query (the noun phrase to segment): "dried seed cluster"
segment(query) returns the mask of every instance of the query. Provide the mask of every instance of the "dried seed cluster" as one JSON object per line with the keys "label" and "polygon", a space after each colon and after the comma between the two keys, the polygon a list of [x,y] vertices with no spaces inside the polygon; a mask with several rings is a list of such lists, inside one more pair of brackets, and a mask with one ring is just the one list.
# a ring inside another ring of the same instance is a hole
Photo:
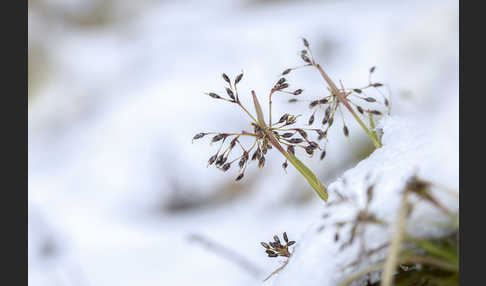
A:
{"label": "dried seed cluster", "polygon": [[[250,123],[251,131],[243,131],[239,133],[202,132],[195,135],[192,140],[200,139],[208,135],[212,136],[210,142],[220,144],[216,153],[209,158],[208,165],[213,165],[219,169],[226,172],[238,161],[239,173],[235,181],[241,180],[244,176],[248,164],[252,161],[256,161],[259,168],[264,168],[267,153],[273,148],[268,134],[270,133],[287,152],[295,155],[297,147],[301,149],[311,157],[318,149],[321,153],[320,158],[324,160],[325,152],[316,141],[311,139],[312,135],[318,140],[322,139],[325,135],[321,129],[312,128],[294,127],[299,116],[288,113],[283,114],[277,122],[272,123],[272,110],[271,105],[272,95],[279,93],[285,93],[294,95],[298,95],[302,93],[303,89],[297,89],[293,91],[288,90],[289,84],[284,77],[280,78],[274,85],[269,96],[269,124],[263,127],[256,119],[242,104],[239,98],[238,83],[243,79],[243,73],[239,74],[233,82],[228,75],[223,72],[222,77],[227,86],[225,85],[226,97],[213,92],[205,93],[215,99],[226,101],[239,106],[251,119]],[[253,144],[248,147],[243,146],[240,140],[243,137],[249,137],[253,139]],[[240,149],[240,154],[230,160],[230,154],[234,153],[234,149]],[[288,167],[288,163],[286,159],[282,165],[284,170]]]}
{"label": "dried seed cluster", "polygon": [[[366,117],[364,121],[373,120],[373,116],[379,116],[386,112],[389,113],[390,109],[389,99],[377,88],[384,86],[382,83],[372,81],[371,76],[377,68],[373,67],[369,71],[368,84],[359,88],[346,88],[341,84],[339,91],[348,105],[358,112],[359,116]],[[339,96],[330,90],[330,94],[319,99],[313,100],[309,103],[309,108],[313,111],[308,119],[308,124],[312,125],[316,119],[316,113],[322,114],[322,118],[320,122],[323,127],[321,139],[327,137],[328,130],[333,125],[336,112],[338,111],[342,114],[341,105],[343,105]],[[303,39],[304,49],[300,52],[301,58],[305,64],[298,67],[286,69],[281,75],[289,74],[293,70],[304,67],[309,66],[319,69],[319,65],[315,60],[312,54],[309,43],[306,39]],[[343,133],[347,138],[349,135],[349,129],[342,116],[343,124]],[[376,96],[367,94],[368,90],[372,88],[380,93],[381,98],[377,98]],[[294,98],[290,98],[288,102],[293,103],[300,101],[305,101]],[[369,126],[373,129],[375,126]],[[373,104],[376,106],[369,106]]]}
{"label": "dried seed cluster", "polygon": [[291,253],[289,251],[289,247],[295,244],[297,242],[293,241],[289,241],[289,240],[287,235],[285,231],[283,234],[283,239],[286,245],[282,245],[280,240],[278,236],[274,235],[273,239],[275,240],[273,242],[271,241],[267,243],[261,241],[261,245],[265,248],[265,253],[267,253],[268,257],[276,257],[281,256],[286,257],[290,257]]}

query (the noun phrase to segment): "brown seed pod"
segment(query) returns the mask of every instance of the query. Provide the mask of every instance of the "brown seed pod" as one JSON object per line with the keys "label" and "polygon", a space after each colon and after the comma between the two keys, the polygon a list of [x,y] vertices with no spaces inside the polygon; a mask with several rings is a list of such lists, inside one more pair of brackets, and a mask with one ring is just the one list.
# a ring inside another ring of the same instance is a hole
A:
{"label": "brown seed pod", "polygon": [[298,133],[304,138],[307,138],[308,135],[307,134],[304,130],[300,129],[297,129]]}
{"label": "brown seed pod", "polygon": [[289,138],[293,136],[294,134],[295,133],[287,132],[281,135],[280,136],[280,137],[285,138]]}
{"label": "brown seed pod", "polygon": [[215,161],[217,157],[217,155],[214,155],[210,157],[208,161],[208,165],[212,165]]}
{"label": "brown seed pod", "polygon": [[288,102],[290,103],[294,103],[298,101],[297,99],[293,98],[291,99],[289,99]]}
{"label": "brown seed pod", "polygon": [[362,107],[361,106],[357,106],[358,111],[362,114],[364,113],[364,111]]}
{"label": "brown seed pod", "polygon": [[309,105],[309,108],[312,108],[316,106],[319,102],[318,100],[316,100],[312,101]]}
{"label": "brown seed pod", "polygon": [[221,99],[221,98],[218,94],[211,92],[206,94],[212,97],[217,99]]}
{"label": "brown seed pod", "polygon": [[229,84],[231,84],[231,82],[228,76],[224,73],[223,72],[222,76],[225,81]]}
{"label": "brown seed pod", "polygon": [[300,138],[294,138],[290,139],[287,141],[293,144],[298,144],[303,142],[304,140]]}
{"label": "brown seed pod", "polygon": [[325,158],[326,154],[326,150],[323,150],[320,156],[320,160],[323,160]]}
{"label": "brown seed pod", "polygon": [[283,234],[283,238],[286,243],[288,243],[289,239],[288,241],[288,237],[285,231]]}
{"label": "brown seed pod", "polygon": [[344,124],[343,131],[344,134],[347,138],[349,135],[349,131],[347,126],[345,125]]}
{"label": "brown seed pod", "polygon": [[287,148],[287,152],[292,154],[295,155],[295,147],[293,145],[289,145]]}
{"label": "brown seed pod", "polygon": [[308,125],[312,125],[314,121],[314,114],[312,114],[309,119],[308,121]]}
{"label": "brown seed pod", "polygon": [[366,101],[369,102],[376,102],[376,99],[371,97],[367,97],[363,99]]}
{"label": "brown seed pod", "polygon": [[319,104],[324,104],[328,103],[328,99],[324,98],[319,100]]}
{"label": "brown seed pod", "polygon": [[281,90],[289,87],[289,84],[288,83],[284,83],[280,85],[279,85],[278,89]]}
{"label": "brown seed pod", "polygon": [[375,71],[376,67],[374,66],[372,66],[369,71],[371,73],[373,73]]}
{"label": "brown seed pod", "polygon": [[226,88],[226,91],[229,97],[234,100],[235,98],[232,90],[228,88]]}
{"label": "brown seed pod", "polygon": [[295,95],[299,95],[304,91],[302,89],[298,89],[294,91],[293,94]]}
{"label": "brown seed pod", "polygon": [[310,147],[312,146],[309,146],[305,147],[305,149],[306,153],[312,156],[314,152],[314,148]]}
{"label": "brown seed pod", "polygon": [[372,110],[369,112],[375,115],[381,115],[382,113],[380,111],[376,110]]}
{"label": "brown seed pod", "polygon": [[219,135],[215,135],[212,139],[211,142],[217,142],[224,138],[224,135],[222,134],[217,134]]}
{"label": "brown seed pod", "polygon": [[269,249],[270,249],[270,247],[267,243],[263,242],[261,242],[261,244],[264,248]]}
{"label": "brown seed pod", "polygon": [[371,86],[376,87],[380,87],[384,85],[381,83],[372,83]]}
{"label": "brown seed pod", "polygon": [[278,236],[276,235],[274,235],[273,238],[275,242],[276,243],[280,244],[280,241]]}
{"label": "brown seed pod", "polygon": [[265,157],[263,156],[262,155],[259,159],[258,166],[259,168],[263,168],[265,163]]}
{"label": "brown seed pod", "polygon": [[359,94],[363,92],[361,91],[363,90],[356,88],[354,89],[353,90],[353,91]]}
{"label": "brown seed pod", "polygon": [[303,43],[305,47],[309,48],[309,43],[305,38],[301,39],[303,40]]}
{"label": "brown seed pod", "polygon": [[283,77],[278,80],[277,85],[281,85],[282,84],[287,80]]}
{"label": "brown seed pod", "polygon": [[196,140],[202,138],[207,134],[205,133],[200,133],[196,134],[193,138],[193,140]]}
{"label": "brown seed pod", "polygon": [[278,123],[282,123],[286,121],[288,119],[289,115],[287,112],[286,114],[285,114],[279,119]]}
{"label": "brown seed pod", "polygon": [[304,62],[311,63],[310,59],[304,54],[301,54],[301,57]]}
{"label": "brown seed pod", "polygon": [[285,75],[291,72],[292,69],[290,68],[287,69],[282,72],[282,75]]}
{"label": "brown seed pod", "polygon": [[240,173],[236,178],[235,181],[239,181],[240,180],[244,177],[244,173]]}
{"label": "brown seed pod", "polygon": [[288,166],[288,164],[286,160],[282,165],[283,169],[285,170]]}
{"label": "brown seed pod", "polygon": [[222,170],[222,171],[226,172],[231,166],[231,164],[229,163],[224,164],[221,168]]}
{"label": "brown seed pod", "polygon": [[234,82],[235,85],[239,83],[241,80],[243,76],[243,73],[239,74],[235,79],[235,84]]}
{"label": "brown seed pod", "polygon": [[289,241],[287,244],[287,246],[291,246],[297,242],[293,241]]}

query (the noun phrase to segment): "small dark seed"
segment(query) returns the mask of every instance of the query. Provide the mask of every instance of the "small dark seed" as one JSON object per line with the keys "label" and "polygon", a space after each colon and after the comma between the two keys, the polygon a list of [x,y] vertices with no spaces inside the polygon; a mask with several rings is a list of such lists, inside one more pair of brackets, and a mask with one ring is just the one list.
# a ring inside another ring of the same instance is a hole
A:
{"label": "small dark seed", "polygon": [[312,125],[314,121],[314,114],[312,114],[309,119],[308,121],[308,125]]}
{"label": "small dark seed", "polygon": [[259,159],[258,166],[259,168],[263,168],[265,163],[265,157],[263,156],[262,155]]}
{"label": "small dark seed", "polygon": [[326,150],[323,150],[323,151],[320,156],[320,160],[323,160],[325,158],[326,154]]}
{"label": "small dark seed", "polygon": [[309,108],[312,108],[316,106],[319,102],[318,100],[316,100],[312,101],[309,105]]}
{"label": "small dark seed", "polygon": [[308,41],[304,38],[303,37],[303,42],[304,46],[308,48],[309,46],[309,45]]}
{"label": "small dark seed", "polygon": [[343,128],[343,132],[346,137],[350,136],[349,135],[349,131],[347,126],[345,125]]}
{"label": "small dark seed", "polygon": [[200,133],[196,134],[193,138],[193,140],[196,140],[201,138],[205,136],[207,134],[205,133]]}
{"label": "small dark seed", "polygon": [[303,142],[304,140],[300,138],[293,138],[287,141],[293,144],[298,144]]}
{"label": "small dark seed", "polygon": [[282,77],[282,79],[281,77],[277,83],[277,85],[279,85],[283,84],[286,80],[286,79]]}
{"label": "small dark seed", "polygon": [[284,83],[279,86],[279,90],[281,90],[286,88],[290,85],[288,83]]}
{"label": "small dark seed", "polygon": [[230,84],[231,82],[228,76],[224,73],[223,72],[222,76],[225,81]]}
{"label": "small dark seed", "polygon": [[241,80],[243,76],[243,73],[242,73],[238,75],[235,80],[235,85],[239,83]]}
{"label": "small dark seed", "polygon": [[287,245],[288,246],[290,246],[296,243],[295,241],[289,241]]}
{"label": "small dark seed", "polygon": [[234,95],[232,90],[228,88],[226,88],[226,91],[228,95],[231,99],[235,99]]}
{"label": "small dark seed", "polygon": [[280,241],[277,235],[274,235],[273,238],[276,243],[280,244]]}
{"label": "small dark seed", "polygon": [[297,130],[300,135],[304,138],[307,138],[308,135],[307,134],[304,130],[300,129]]}
{"label": "small dark seed", "polygon": [[324,98],[325,99],[320,99],[319,102],[321,104],[326,104],[328,101],[328,99]]}
{"label": "small dark seed", "polygon": [[217,157],[217,155],[213,155],[213,157],[212,155],[208,161],[208,164],[211,165],[214,163]]}
{"label": "small dark seed", "polygon": [[365,101],[370,102],[376,102],[376,99],[371,97],[366,97],[368,98],[364,98]]}
{"label": "small dark seed", "polygon": [[384,85],[381,83],[374,83],[370,85],[374,87],[380,87]]}
{"label": "small dark seed", "polygon": [[240,173],[235,180],[235,181],[239,181],[240,180],[244,177],[244,173]]}
{"label": "small dark seed", "polygon": [[369,72],[372,73],[375,71],[376,67],[374,66],[370,68]]}
{"label": "small dark seed", "polygon": [[283,75],[285,75],[291,72],[291,70],[293,69],[289,68],[285,70],[284,70],[282,74]]}
{"label": "small dark seed", "polygon": [[289,99],[288,102],[290,103],[294,103],[298,101],[297,99],[293,98],[294,99]]}
{"label": "small dark seed", "polygon": [[295,150],[294,146],[290,145],[287,147],[287,152],[292,154],[295,155]]}
{"label": "small dark seed", "polygon": [[314,148],[310,147],[312,146],[309,146],[305,147],[305,150],[307,154],[312,155],[313,155],[314,151]]}
{"label": "small dark seed", "polygon": [[227,163],[225,164],[220,168],[225,172],[231,167],[231,164],[229,163]]}
{"label": "small dark seed", "polygon": [[219,135],[216,135],[213,137],[211,141],[214,142],[220,141],[220,140],[224,138],[225,137],[221,134],[217,134]]}
{"label": "small dark seed", "polygon": [[267,243],[263,242],[261,242],[261,244],[264,248],[269,249],[270,247]]}
{"label": "small dark seed", "polygon": [[296,90],[295,90],[293,94],[295,95],[299,95],[304,91],[302,89],[298,89]]}
{"label": "small dark seed", "polygon": [[222,98],[220,96],[215,93],[211,92],[206,94],[208,94],[208,95],[214,98],[218,99]]}
{"label": "small dark seed", "polygon": [[286,133],[285,133],[281,135],[279,135],[283,138],[289,138],[293,136],[294,134],[295,133],[288,132]]}
{"label": "small dark seed", "polygon": [[380,111],[376,110],[371,110],[370,112],[375,115],[381,115],[382,113]]}
{"label": "small dark seed", "polygon": [[357,106],[358,111],[359,111],[362,115],[364,111],[362,107],[361,106]]}
{"label": "small dark seed", "polygon": [[283,235],[284,241],[288,243],[289,240],[288,239],[286,232],[284,232]]}
{"label": "small dark seed", "polygon": [[285,170],[288,166],[288,164],[286,160],[282,165],[283,169]]}
{"label": "small dark seed", "polygon": [[354,92],[358,93],[358,94],[362,92],[362,90],[360,89],[353,89]]}

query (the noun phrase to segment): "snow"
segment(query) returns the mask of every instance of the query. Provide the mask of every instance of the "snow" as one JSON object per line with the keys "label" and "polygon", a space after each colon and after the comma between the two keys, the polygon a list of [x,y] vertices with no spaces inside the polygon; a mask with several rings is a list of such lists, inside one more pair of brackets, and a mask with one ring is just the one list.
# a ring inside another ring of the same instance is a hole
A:
{"label": "snow", "polygon": [[[254,88],[262,99],[285,68],[298,65],[302,35],[310,41],[317,57],[334,80],[342,79],[347,88],[366,83],[369,67],[376,65],[375,79],[388,84],[392,92],[392,114],[381,119],[378,127],[383,129],[383,146],[361,161],[356,161],[355,148],[371,143],[350,116],[345,115],[351,134],[349,138],[342,137],[339,122],[329,134],[328,155],[323,162],[300,155],[302,159],[329,186],[331,202],[335,190],[354,196],[361,207],[364,203],[365,188],[370,181],[375,183],[375,198],[370,207],[380,217],[392,224],[405,180],[413,174],[458,192],[458,9],[456,1],[365,1],[309,1],[264,3],[237,0],[220,2],[175,1],[149,2],[125,23],[109,27],[82,29],[55,19],[42,24],[40,14],[29,10],[29,38],[44,43],[53,68],[47,82],[35,91],[29,108],[29,285],[249,285],[261,284],[263,279],[280,265],[281,259],[268,259],[259,243],[285,231],[297,243],[288,265],[264,285],[334,285],[349,273],[339,268],[354,259],[357,249],[353,246],[340,253],[333,239],[334,232],[330,228],[317,232],[324,222],[322,213],[333,213],[326,223],[353,217],[358,209],[348,206],[328,207],[319,200],[296,171],[289,167],[286,174],[280,167],[283,159],[276,153],[270,155],[263,171],[251,165],[242,183],[231,183],[237,173],[224,174],[213,168],[206,168],[206,162],[217,146],[209,146],[207,140],[191,144],[192,135],[205,130],[238,131],[248,127],[242,113],[236,107],[213,101],[202,93],[209,91],[223,92],[222,71],[233,77],[242,70],[245,74],[240,87],[247,94]],[[446,217],[425,202],[414,201],[415,208],[408,230],[417,235],[435,235],[448,231],[440,226]],[[245,192],[240,196],[193,209],[170,212],[162,207],[173,199],[174,188],[185,198],[206,198],[228,192]],[[323,94],[324,85],[316,71],[298,70],[288,76],[291,86],[305,88],[302,98],[308,100]],[[197,234],[238,253],[261,271],[256,276],[247,272],[232,261],[189,239],[192,234]],[[72,1],[64,5],[62,1],[50,1],[73,15],[80,6],[83,14],[94,4],[89,1]],[[284,97],[274,99],[276,115],[288,110],[299,113],[309,112],[305,105],[288,106]],[[378,228],[366,233],[368,241],[375,245],[389,238],[389,228]],[[458,210],[458,200],[434,187],[433,192],[450,210]],[[127,1],[123,1],[119,9],[136,9]],[[46,240],[54,244],[54,251],[46,252]],[[245,104],[251,106],[250,96],[242,98]]]}

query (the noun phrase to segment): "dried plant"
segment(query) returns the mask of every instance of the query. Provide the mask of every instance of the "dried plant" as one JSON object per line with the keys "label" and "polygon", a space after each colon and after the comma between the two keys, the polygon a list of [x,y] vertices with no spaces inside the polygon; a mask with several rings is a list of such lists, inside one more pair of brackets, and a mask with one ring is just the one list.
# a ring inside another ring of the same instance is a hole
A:
{"label": "dried plant", "polygon": [[[211,97],[218,100],[225,101],[238,106],[249,116],[251,131],[244,130],[240,133],[202,132],[195,135],[192,140],[200,139],[207,135],[213,135],[211,143],[221,142],[217,152],[208,159],[208,166],[213,165],[226,173],[237,160],[240,171],[235,181],[241,180],[244,176],[247,167],[250,161],[257,161],[259,169],[264,167],[267,153],[275,147],[285,158],[282,167],[286,169],[289,162],[303,175],[322,200],[327,201],[328,195],[326,188],[310,169],[301,162],[295,155],[298,148],[303,150],[311,157],[317,149],[323,152],[320,157],[324,158],[325,152],[316,141],[310,139],[312,135],[320,139],[323,135],[322,130],[297,127],[290,127],[297,123],[298,116],[287,113],[283,114],[277,122],[272,122],[272,95],[277,92],[301,94],[302,88],[291,92],[286,89],[290,86],[284,77],[280,78],[274,85],[269,95],[269,121],[265,121],[263,112],[255,92],[251,90],[256,116],[254,116],[240,101],[238,89],[238,83],[243,79],[243,73],[239,74],[232,82],[229,77],[224,72],[222,76],[227,85],[225,88],[227,96],[221,96],[213,92],[206,93]],[[240,141],[240,137],[249,137],[253,139],[253,145],[245,148]],[[229,160],[230,153],[235,149],[241,149],[241,154]]]}
{"label": "dried plant", "polygon": [[[316,62],[314,58],[308,41],[303,39],[304,48],[301,52],[301,57],[305,64],[298,67],[286,69],[282,74],[287,75],[293,70],[305,67],[312,67],[317,69],[327,84],[330,94],[322,98],[317,99],[310,102],[309,107],[313,111],[308,120],[309,125],[313,124],[316,118],[316,113],[322,110],[323,118],[321,122],[323,127],[321,139],[327,137],[328,130],[333,124],[336,112],[339,111],[343,115],[341,105],[343,105],[353,116],[373,142],[376,148],[380,148],[382,145],[379,137],[375,129],[374,117],[382,115],[385,112],[390,113],[390,100],[378,89],[384,85],[378,82],[372,82],[371,77],[376,68],[374,67],[370,68],[367,85],[357,88],[345,88],[340,80],[340,88],[333,82],[323,69],[321,65]],[[378,98],[366,93],[369,88],[377,89],[382,98]],[[349,136],[349,129],[344,120],[344,116],[341,116],[343,121],[343,132],[346,137]],[[379,110],[376,106],[368,108],[362,104],[378,104],[385,108],[385,111]],[[366,117],[365,121],[369,121],[369,128],[359,116]],[[292,97],[289,102],[298,102],[298,99]]]}
{"label": "dried plant", "polygon": [[261,245],[265,248],[265,253],[270,257],[279,257],[279,256],[287,258],[283,264],[269,275],[264,281],[268,280],[272,276],[277,273],[284,268],[287,264],[291,256],[291,252],[289,251],[289,247],[295,244],[295,241],[290,241],[287,235],[285,231],[283,234],[283,238],[285,242],[285,245],[282,245],[280,239],[276,234],[273,238],[274,240],[267,243],[261,241]]}

